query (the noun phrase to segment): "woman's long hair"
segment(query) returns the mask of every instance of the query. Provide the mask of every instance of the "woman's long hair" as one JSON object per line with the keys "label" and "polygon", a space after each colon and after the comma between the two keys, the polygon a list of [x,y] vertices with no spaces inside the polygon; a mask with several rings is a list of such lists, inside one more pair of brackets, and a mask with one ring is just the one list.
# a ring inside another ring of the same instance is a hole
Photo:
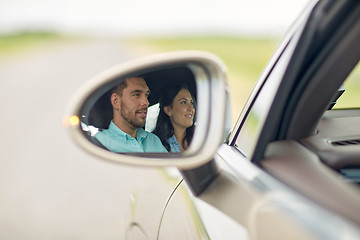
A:
{"label": "woman's long hair", "polygon": [[[159,137],[162,143],[167,150],[170,151],[170,146],[167,140],[174,135],[174,129],[170,120],[170,117],[165,113],[164,108],[166,106],[171,106],[175,97],[182,89],[186,89],[190,92],[187,86],[182,84],[175,84],[165,90],[160,98],[160,110],[157,121],[156,126],[153,132],[155,134]],[[186,141],[189,146],[193,137],[194,129],[194,123],[192,126],[187,128],[186,131],[185,136],[180,143],[183,147]]]}

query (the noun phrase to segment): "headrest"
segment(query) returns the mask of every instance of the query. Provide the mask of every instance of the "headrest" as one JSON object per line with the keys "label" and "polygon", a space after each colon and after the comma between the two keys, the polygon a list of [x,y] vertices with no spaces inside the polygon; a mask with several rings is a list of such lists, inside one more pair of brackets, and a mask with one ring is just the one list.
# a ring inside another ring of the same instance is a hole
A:
{"label": "headrest", "polygon": [[112,106],[110,100],[110,91],[106,93],[97,100],[92,108],[91,108],[88,119],[88,124],[96,127],[102,129],[107,129],[113,117],[113,111]]}

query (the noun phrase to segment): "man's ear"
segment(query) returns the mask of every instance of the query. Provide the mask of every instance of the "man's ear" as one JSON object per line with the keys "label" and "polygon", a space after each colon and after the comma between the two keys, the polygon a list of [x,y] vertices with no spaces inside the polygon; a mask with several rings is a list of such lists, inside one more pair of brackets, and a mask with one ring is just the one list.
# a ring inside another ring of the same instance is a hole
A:
{"label": "man's ear", "polygon": [[111,98],[111,103],[113,107],[113,108],[119,110],[120,108],[120,96],[118,94],[114,93],[112,93]]}
{"label": "man's ear", "polygon": [[170,118],[171,114],[171,106],[165,106],[163,107],[165,114],[166,112],[166,116],[167,114]]}

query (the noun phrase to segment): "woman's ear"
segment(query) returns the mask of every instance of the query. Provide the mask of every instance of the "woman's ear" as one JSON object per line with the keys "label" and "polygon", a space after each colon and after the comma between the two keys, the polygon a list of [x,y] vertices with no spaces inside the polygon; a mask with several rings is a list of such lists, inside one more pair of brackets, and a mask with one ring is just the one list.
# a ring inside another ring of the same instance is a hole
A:
{"label": "woman's ear", "polygon": [[170,118],[171,114],[171,106],[165,106],[163,107],[165,114],[166,112],[166,116],[167,114]]}
{"label": "woman's ear", "polygon": [[114,93],[111,95],[111,103],[113,107],[114,108],[118,110],[120,109],[120,96],[118,94]]}

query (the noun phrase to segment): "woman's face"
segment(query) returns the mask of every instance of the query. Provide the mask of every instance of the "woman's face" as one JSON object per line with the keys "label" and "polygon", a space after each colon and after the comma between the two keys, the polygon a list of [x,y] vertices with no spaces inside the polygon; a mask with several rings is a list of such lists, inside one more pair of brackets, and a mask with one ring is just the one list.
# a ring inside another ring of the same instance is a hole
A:
{"label": "woman's face", "polygon": [[164,108],[165,112],[170,118],[170,120],[175,129],[177,127],[179,128],[183,128],[185,129],[192,126],[195,112],[193,99],[190,93],[187,89],[181,89],[177,95],[175,97],[172,103],[172,106],[167,106]]}

